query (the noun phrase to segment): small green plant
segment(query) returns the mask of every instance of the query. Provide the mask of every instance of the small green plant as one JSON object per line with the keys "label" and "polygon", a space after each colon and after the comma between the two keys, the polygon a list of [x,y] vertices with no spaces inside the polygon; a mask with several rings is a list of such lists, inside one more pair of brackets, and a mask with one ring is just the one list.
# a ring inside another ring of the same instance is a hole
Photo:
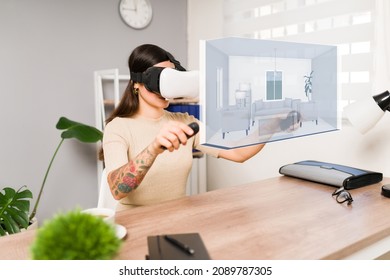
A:
{"label": "small green plant", "polygon": [[76,209],[63,214],[58,214],[51,219],[46,221],[38,230],[34,242],[31,246],[31,255],[33,260],[104,260],[113,259],[119,250],[122,242],[116,235],[114,225],[109,224],[100,218]]}
{"label": "small green plant", "polygon": [[[32,198],[32,194],[30,190],[26,189],[22,192],[16,191],[13,188],[9,187],[4,188],[1,192],[0,201],[0,236],[20,232],[20,228],[26,228],[32,221],[36,214],[49,172],[53,162],[61,146],[65,139],[74,138],[85,143],[95,143],[103,139],[103,133],[94,127],[70,120],[61,116],[56,125],[56,129],[63,130],[61,134],[61,139],[49,163],[34,206],[32,211],[30,214],[30,201]],[[28,216],[27,226],[25,222],[26,212]]]}

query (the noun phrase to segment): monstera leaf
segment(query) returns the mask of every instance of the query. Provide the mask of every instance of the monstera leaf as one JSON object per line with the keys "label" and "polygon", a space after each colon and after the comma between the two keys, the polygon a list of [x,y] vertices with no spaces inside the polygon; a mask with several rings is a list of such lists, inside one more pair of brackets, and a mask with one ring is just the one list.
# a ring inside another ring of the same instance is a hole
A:
{"label": "monstera leaf", "polygon": [[0,193],[0,236],[3,236],[7,234],[11,234],[19,232],[21,228],[27,228],[29,224],[29,217],[30,201],[32,198],[32,192],[25,187],[27,186],[22,186],[19,190],[15,191],[15,189],[9,187],[5,187]]}
{"label": "monstera leaf", "polygon": [[62,116],[57,123],[56,128],[60,130],[66,130],[61,133],[61,138],[64,139],[75,138],[82,142],[89,143],[94,143],[102,139],[103,133],[99,130],[94,127],[70,120]]}

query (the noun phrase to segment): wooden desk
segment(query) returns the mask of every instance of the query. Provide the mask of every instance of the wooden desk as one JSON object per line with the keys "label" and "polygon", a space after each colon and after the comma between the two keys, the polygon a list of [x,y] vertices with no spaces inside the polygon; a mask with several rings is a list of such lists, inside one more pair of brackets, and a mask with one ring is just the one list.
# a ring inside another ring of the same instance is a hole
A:
{"label": "wooden desk", "polygon": [[[170,233],[182,233],[199,232],[212,258],[218,259],[341,259],[357,253],[361,250],[385,239],[390,235],[390,199],[381,195],[381,186],[385,183],[390,183],[390,178],[386,178],[380,183],[350,191],[354,200],[351,206],[337,203],[331,195],[335,188],[288,177],[282,176],[235,187],[221,189],[152,206],[138,208],[117,213],[116,221],[127,228],[128,234],[117,259],[144,259],[148,252],[146,236]],[[34,231],[27,232],[0,238],[0,259],[29,259],[28,249],[34,237]],[[381,250],[390,251],[390,246]]]}

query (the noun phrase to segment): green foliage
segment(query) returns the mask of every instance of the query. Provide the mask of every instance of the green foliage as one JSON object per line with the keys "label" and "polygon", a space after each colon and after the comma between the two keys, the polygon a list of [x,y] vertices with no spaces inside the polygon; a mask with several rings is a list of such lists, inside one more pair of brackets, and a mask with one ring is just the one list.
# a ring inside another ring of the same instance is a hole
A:
{"label": "green foliage", "polygon": [[33,259],[38,260],[106,260],[114,258],[120,248],[121,242],[116,236],[114,225],[110,225],[98,217],[87,213],[84,213],[79,210],[75,210],[62,214],[58,214],[50,220],[46,221],[42,227],[38,229],[37,235],[31,247],[31,254]]}
{"label": "green foliage", "polygon": [[12,188],[8,187],[3,188],[0,194],[0,236],[3,236],[7,234],[11,234],[19,232],[23,228],[27,228],[29,224],[29,217],[28,217],[30,206],[30,199],[32,199],[32,192],[25,187],[27,186],[23,186],[16,191]]}
{"label": "green foliage", "polygon": [[89,143],[94,143],[100,140],[102,140],[103,134],[102,132],[94,127],[70,120],[62,116],[57,123],[56,128],[60,130],[66,130],[62,132],[61,137],[63,139],[75,138],[82,142]]}

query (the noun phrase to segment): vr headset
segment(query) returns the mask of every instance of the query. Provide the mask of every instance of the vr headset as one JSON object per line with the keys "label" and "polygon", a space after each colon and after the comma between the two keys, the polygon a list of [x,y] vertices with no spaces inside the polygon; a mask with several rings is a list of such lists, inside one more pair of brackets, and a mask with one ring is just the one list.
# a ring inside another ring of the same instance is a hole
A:
{"label": "vr headset", "polygon": [[171,54],[167,53],[169,59],[175,66],[175,68],[154,67],[150,67],[145,71],[141,73],[130,72],[132,82],[143,83],[147,90],[160,95],[167,99],[182,98],[186,97],[189,98],[196,98],[199,94],[199,71],[186,71],[186,69],[180,65],[180,62],[174,59]]}

